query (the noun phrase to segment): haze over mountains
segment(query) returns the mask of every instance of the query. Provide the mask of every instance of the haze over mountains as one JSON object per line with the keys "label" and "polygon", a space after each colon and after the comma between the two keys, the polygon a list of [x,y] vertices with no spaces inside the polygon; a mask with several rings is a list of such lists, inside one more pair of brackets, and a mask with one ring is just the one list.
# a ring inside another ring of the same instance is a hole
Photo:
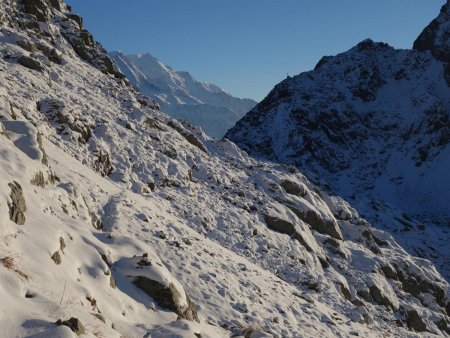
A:
{"label": "haze over mountains", "polygon": [[[228,134],[257,156],[284,161],[295,147],[282,136],[277,144],[267,134],[266,123],[304,146],[298,150],[296,166],[254,159],[228,139],[214,140],[197,127],[169,116],[154,101],[135,88],[85,27],[82,20],[61,0],[0,1],[0,255],[0,337],[104,337],[201,338],[396,337],[450,337],[450,286],[432,261],[406,251],[387,230],[399,223],[406,229],[401,235],[421,234],[423,238],[411,237],[420,245],[437,234],[429,223],[417,224],[415,218],[427,216],[421,212],[409,214],[379,202],[376,208],[386,225],[369,212],[367,217],[356,209],[369,199],[371,170],[358,167],[368,180],[354,178],[355,197],[347,201],[332,192],[337,173],[361,162],[375,168],[363,151],[372,143],[378,161],[391,163],[382,151],[398,154],[412,175],[420,175],[416,171],[446,162],[441,159],[447,150],[446,88],[444,63],[425,51],[399,51],[367,40],[343,55],[322,60],[316,70],[289,80],[279,86]],[[376,99],[382,92],[387,102],[398,102],[383,91],[384,85],[396,86],[400,94],[417,93],[420,97],[415,107],[408,98],[398,116],[378,107],[389,107]],[[403,117],[416,129],[395,141],[390,140],[397,130],[403,131]],[[437,255],[445,256],[445,249],[437,239],[428,243]],[[301,105],[297,91],[306,106],[291,119],[289,105]],[[409,159],[424,145],[430,145],[428,156]],[[430,27],[441,37],[447,37],[440,28],[441,19]],[[313,109],[325,109],[331,104],[335,110],[323,117]],[[442,108],[423,113],[421,109],[442,101]],[[283,123],[294,122],[303,138]],[[409,175],[394,186],[401,192]],[[312,175],[317,184],[308,179],[298,168]],[[352,162],[341,168],[339,158]],[[364,108],[375,110],[367,118]],[[446,179],[435,170],[435,177]]]}
{"label": "haze over mountains", "polygon": [[166,65],[148,53],[131,55],[125,55],[119,52],[110,52],[109,56],[116,62],[120,69],[124,73],[134,86],[138,87],[142,93],[156,101],[162,109],[174,117],[188,121],[200,127],[209,135],[220,139],[225,133],[229,129],[257,103],[250,99],[240,99],[232,96],[216,85],[197,81],[189,72],[177,71]]}

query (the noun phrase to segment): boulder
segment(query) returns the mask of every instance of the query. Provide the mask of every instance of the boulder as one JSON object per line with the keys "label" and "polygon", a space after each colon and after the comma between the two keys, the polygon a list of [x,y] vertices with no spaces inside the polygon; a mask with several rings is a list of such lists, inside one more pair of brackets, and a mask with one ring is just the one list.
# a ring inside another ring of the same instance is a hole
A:
{"label": "boulder", "polygon": [[142,290],[155,300],[158,304],[160,306],[176,313],[182,318],[193,321],[194,320],[200,322],[195,308],[195,305],[187,295],[186,298],[188,304],[187,307],[181,302],[182,296],[177,289],[172,283],[167,286],[143,276],[137,276],[132,283]]}
{"label": "boulder", "polygon": [[187,320],[200,322],[195,305],[185,291],[183,287],[178,280],[174,278],[168,270],[162,263],[158,256],[150,252],[145,253],[141,256],[135,256],[131,258],[123,258],[115,264],[113,270],[129,279],[134,285],[143,291],[148,295],[161,307],[174,312],[180,317]]}
{"label": "boulder", "polygon": [[339,240],[343,240],[343,236],[340,230],[339,226],[335,220],[331,219],[325,219],[321,217],[318,213],[313,210],[309,210],[303,211],[296,208],[291,205],[286,206],[292,211],[303,221],[311,226],[311,228],[321,233],[326,234],[334,238]]}
{"label": "boulder", "polygon": [[306,196],[307,192],[304,186],[301,185],[296,182],[291,181],[287,180],[284,180],[280,185],[286,192],[286,193],[297,196],[302,197]]}
{"label": "boulder", "polygon": [[44,68],[44,67],[41,62],[31,57],[24,55],[22,55],[17,59],[19,63],[20,64],[25,67],[30,69],[38,71],[42,71]]}
{"label": "boulder", "polygon": [[69,327],[72,331],[78,335],[81,335],[85,333],[85,329],[80,320],[74,317],[72,317],[69,319],[64,321],[60,319],[56,322],[56,325],[61,326],[65,326]]}
{"label": "boulder", "polygon": [[19,225],[23,225],[25,222],[25,217],[26,205],[25,200],[23,194],[22,188],[19,183],[15,182],[7,184],[11,189],[10,197],[12,202],[8,202],[10,220]]}

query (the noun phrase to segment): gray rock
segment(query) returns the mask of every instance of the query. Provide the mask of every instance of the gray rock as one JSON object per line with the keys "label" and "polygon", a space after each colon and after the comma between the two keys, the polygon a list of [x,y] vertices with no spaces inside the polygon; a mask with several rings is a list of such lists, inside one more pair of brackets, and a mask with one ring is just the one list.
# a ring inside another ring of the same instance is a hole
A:
{"label": "gray rock", "polygon": [[23,55],[18,58],[18,63],[27,68],[38,71],[42,71],[44,68],[44,67],[41,62],[31,57],[24,55]]}
{"label": "gray rock", "polygon": [[286,191],[286,193],[297,196],[302,197],[306,196],[307,193],[304,187],[301,185],[295,182],[287,180],[284,181],[280,183],[281,187]]}
{"label": "gray rock", "polygon": [[25,222],[25,217],[26,205],[25,200],[23,194],[22,188],[19,183],[15,182],[7,184],[11,189],[10,197],[11,199],[11,203],[8,203],[10,220],[14,222],[19,225],[23,225]]}
{"label": "gray rock", "polygon": [[290,205],[286,205],[289,209],[295,213],[300,219],[310,225],[312,229],[313,229],[321,233],[326,234],[330,236],[339,240],[344,240],[341,232],[339,226],[336,221],[332,220],[326,220],[321,217],[316,212],[312,210],[302,211]]}
{"label": "gray rock", "polygon": [[393,304],[389,298],[383,292],[378,286],[374,285],[373,284],[370,288],[370,294],[372,298],[377,304],[382,305],[389,307],[395,311],[397,308],[396,304]]}
{"label": "gray rock", "polygon": [[407,309],[403,308],[401,308],[401,312],[403,312],[406,318],[407,323],[410,328],[418,332],[423,332],[427,330],[427,326],[426,325],[419,314],[415,309],[408,307]]}
{"label": "gray rock", "polygon": [[187,295],[188,308],[181,306],[180,301],[181,296],[175,287],[171,284],[167,287],[163,285],[158,282],[147,278],[142,276],[139,276],[134,279],[133,283],[156,301],[158,305],[162,307],[172,311],[176,313],[181,317],[188,320],[195,321],[199,322],[199,318],[196,310],[195,305]]}

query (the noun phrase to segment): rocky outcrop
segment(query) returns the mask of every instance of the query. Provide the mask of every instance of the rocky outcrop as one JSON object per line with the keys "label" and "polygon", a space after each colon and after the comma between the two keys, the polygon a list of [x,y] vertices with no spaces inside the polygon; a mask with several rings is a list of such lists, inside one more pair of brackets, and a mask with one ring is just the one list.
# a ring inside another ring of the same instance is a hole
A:
{"label": "rocky outcrop", "polygon": [[188,296],[186,298],[188,304],[186,307],[181,301],[182,296],[173,284],[166,286],[158,282],[142,276],[137,276],[132,283],[142,290],[155,300],[159,306],[174,312],[178,314],[181,318],[199,322],[199,319],[194,304]]}
{"label": "rocky outcrop", "polygon": [[414,42],[413,48],[420,51],[429,51],[439,60],[445,63],[445,70],[444,74],[448,85],[450,86],[450,27],[448,23],[450,20],[450,2],[448,1],[441,9],[439,16],[428,25]]}
{"label": "rocky outcrop", "polygon": [[[314,69],[286,79],[275,86],[265,99],[243,117],[225,136],[252,156],[275,162],[296,166],[324,190],[344,198],[374,226],[388,230],[396,240],[411,253],[432,260],[449,279],[448,261],[450,256],[443,240],[435,239],[433,245],[425,241],[416,224],[437,224],[438,237],[444,237],[450,213],[445,201],[450,200],[450,179],[439,169],[447,166],[446,155],[450,146],[450,102],[448,96],[449,87],[446,81],[450,59],[450,2],[446,2],[438,18],[430,24],[416,41],[412,50],[396,50],[385,43],[364,40],[349,50],[337,55],[322,58]],[[304,214],[301,207],[298,216],[318,231],[340,239],[336,225],[320,222],[313,213]],[[386,214],[400,214],[391,221],[386,223]],[[404,214],[411,219],[405,223],[402,219]],[[379,253],[378,244],[370,247]],[[401,228],[410,233],[404,237]]]}
{"label": "rocky outcrop", "polygon": [[48,3],[44,0],[23,0],[23,3],[25,8],[25,12],[29,14],[34,15],[37,19],[39,21],[45,22],[49,20],[50,16],[50,12],[48,9]]}
{"label": "rocky outcrop", "polygon": [[421,33],[414,42],[413,48],[420,51],[429,51],[438,59],[447,63],[450,63],[450,26],[447,24],[450,20],[450,3],[448,0],[447,3],[442,6],[439,16],[432,21]]}
{"label": "rocky outcrop", "polygon": [[11,189],[10,198],[12,202],[8,202],[10,220],[19,225],[23,225],[26,219],[25,217],[26,205],[21,185],[17,182],[13,182],[8,184]]}
{"label": "rocky outcrop", "polygon": [[151,297],[161,307],[174,312],[180,317],[192,321],[200,322],[195,305],[185,291],[183,287],[170,273],[157,256],[150,253],[146,253],[141,256],[135,256],[129,259],[123,259],[115,264],[115,270],[119,273],[127,277],[133,284]]}

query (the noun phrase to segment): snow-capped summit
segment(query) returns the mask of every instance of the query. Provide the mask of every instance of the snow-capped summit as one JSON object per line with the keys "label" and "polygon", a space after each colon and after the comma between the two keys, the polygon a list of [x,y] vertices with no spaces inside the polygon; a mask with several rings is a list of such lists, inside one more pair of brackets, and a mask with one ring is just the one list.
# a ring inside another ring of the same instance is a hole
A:
{"label": "snow-capped summit", "polygon": [[235,98],[221,88],[213,84],[197,81],[189,72],[177,71],[163,63],[148,53],[131,55],[125,55],[120,52],[109,52],[110,57],[115,60],[121,70],[134,85],[139,88],[141,92],[157,102],[163,110],[175,117],[185,120],[202,127],[205,132],[211,136],[221,138],[229,128],[233,126],[235,122],[257,104],[254,100]]}
{"label": "snow-capped summit", "polygon": [[265,99],[243,118],[225,136],[253,156],[289,164],[293,164],[330,191],[348,198],[352,205],[377,226],[388,230],[412,253],[433,260],[445,275],[450,279],[450,252],[448,248],[450,213],[450,119],[450,83],[447,78],[450,45],[449,34],[450,23],[449,6],[447,2],[438,18],[429,25],[415,42],[413,50],[397,50],[386,44],[365,40],[340,55],[323,57],[313,70],[285,80],[276,86]]}

